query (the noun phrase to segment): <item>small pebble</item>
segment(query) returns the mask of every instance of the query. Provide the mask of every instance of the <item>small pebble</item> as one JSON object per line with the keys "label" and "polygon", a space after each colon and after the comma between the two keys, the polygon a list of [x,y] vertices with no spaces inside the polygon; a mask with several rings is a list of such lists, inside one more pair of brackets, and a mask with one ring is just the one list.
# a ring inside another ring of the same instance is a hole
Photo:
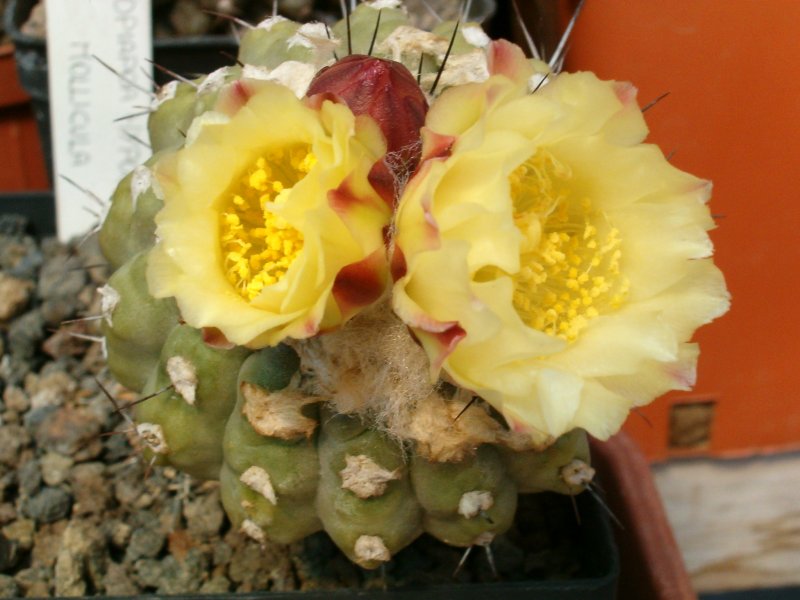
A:
{"label": "small pebble", "polygon": [[14,577],[15,581],[27,597],[42,597],[50,595],[51,570],[41,567],[33,567],[19,570]]}
{"label": "small pebble", "polygon": [[29,410],[31,405],[30,399],[23,389],[17,386],[11,385],[12,386],[7,386],[3,392],[3,401],[6,408],[17,412],[18,413],[23,413]]}
{"label": "small pebble", "polygon": [[96,457],[102,450],[102,442],[97,436],[100,432],[102,424],[93,414],[84,407],[77,407],[66,405],[45,414],[35,431],[35,438],[39,447],[68,456],[74,456],[75,460],[85,460]]}
{"label": "small pebble", "polygon": [[163,577],[163,568],[161,562],[152,558],[144,558],[135,561],[134,566],[134,579],[142,588],[150,588],[154,590],[159,588]]}
{"label": "small pebble", "polygon": [[57,486],[66,480],[75,461],[70,457],[56,452],[48,452],[40,459],[40,465],[43,481],[50,486]]}
{"label": "small pebble", "polygon": [[200,539],[209,538],[218,533],[225,519],[224,512],[220,501],[219,490],[216,490],[211,493],[185,503],[183,513],[187,523],[187,529],[191,535]]}
{"label": "small pebble", "polygon": [[73,511],[73,515],[100,514],[109,506],[113,492],[105,479],[105,464],[98,462],[92,462],[75,465],[70,472],[70,480],[75,500]]}
{"label": "small pebble", "polygon": [[102,580],[102,585],[107,596],[134,596],[139,594],[141,590],[128,575],[125,566],[114,562],[109,562]]}
{"label": "small pebble", "polygon": [[132,534],[126,552],[126,560],[133,561],[142,558],[152,558],[158,555],[166,541],[166,536],[160,529],[156,523],[155,527],[152,523],[143,527],[135,529]]}
{"label": "small pebble", "polygon": [[20,492],[26,496],[33,496],[40,488],[42,481],[42,477],[38,461],[34,459],[26,462],[19,467],[17,473],[19,488]]}
{"label": "small pebble", "polygon": [[6,424],[0,428],[0,463],[16,467],[21,449],[29,444],[31,440],[30,436],[25,428],[21,426],[12,424]]}
{"label": "small pebble", "polygon": [[20,279],[0,272],[0,322],[5,322],[22,312],[27,306],[33,290],[34,285],[30,280]]}
{"label": "small pebble", "polygon": [[5,525],[15,520],[17,516],[17,512],[13,504],[9,502],[0,503],[0,525]]}
{"label": "small pebble", "polygon": [[41,523],[50,523],[65,518],[69,514],[72,503],[72,497],[62,489],[57,487],[44,487],[41,491],[27,500],[24,504],[24,512],[31,518]]}
{"label": "small pebble", "polygon": [[39,310],[33,310],[24,314],[12,322],[8,330],[8,341],[12,356],[22,361],[33,362],[40,344],[45,336],[45,321]]}
{"label": "small pebble", "polygon": [[0,574],[0,598],[12,598],[20,595],[19,587],[12,576],[4,574]]}
{"label": "small pebble", "polygon": [[22,550],[30,550],[33,545],[34,534],[36,525],[34,521],[30,519],[23,518],[15,521],[6,526],[2,530],[3,534],[10,540],[15,541]]}

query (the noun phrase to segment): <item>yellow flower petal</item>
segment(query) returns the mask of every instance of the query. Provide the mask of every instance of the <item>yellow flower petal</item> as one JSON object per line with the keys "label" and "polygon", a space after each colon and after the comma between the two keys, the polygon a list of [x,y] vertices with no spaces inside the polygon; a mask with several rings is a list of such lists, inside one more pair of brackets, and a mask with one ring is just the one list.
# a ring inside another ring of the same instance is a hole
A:
{"label": "yellow flower petal", "polygon": [[456,383],[482,396],[505,416],[511,427],[544,443],[578,426],[603,439],[616,432],[631,408],[671,389],[684,389],[693,384],[697,351],[689,341],[696,328],[727,311],[728,297],[723,278],[709,258],[713,249],[706,233],[713,225],[706,207],[710,185],[670,166],[656,147],[642,144],[647,131],[631,85],[601,81],[589,73],[556,75],[534,95],[527,95],[518,82],[496,75],[483,83],[447,90],[433,103],[427,119],[423,164],[403,193],[396,215],[394,308],[419,337],[435,366],[440,366]]}
{"label": "yellow flower petal", "polygon": [[355,118],[347,107],[327,101],[316,107],[307,106],[285,87],[269,82],[235,82],[219,100],[226,113],[194,121],[192,140],[183,148],[161,160],[156,170],[165,193],[164,208],[156,217],[158,242],[151,253],[147,281],[155,297],[175,296],[184,321],[195,327],[214,327],[234,343],[254,347],[275,344],[287,337],[302,338],[316,334],[321,328],[334,328],[361,307],[334,294],[337,283],[353,265],[369,264],[359,275],[371,284],[371,297],[359,296],[358,302],[375,302],[385,277],[383,229],[388,225],[390,210],[368,182],[370,170],[386,151],[384,141],[369,120]]}

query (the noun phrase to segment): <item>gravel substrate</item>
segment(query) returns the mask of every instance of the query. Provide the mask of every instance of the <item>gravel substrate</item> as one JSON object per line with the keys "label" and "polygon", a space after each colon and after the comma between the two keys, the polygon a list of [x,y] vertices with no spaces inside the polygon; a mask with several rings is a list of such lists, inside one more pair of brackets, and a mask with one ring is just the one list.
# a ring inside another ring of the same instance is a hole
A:
{"label": "gravel substrate", "polygon": [[[94,239],[66,245],[49,238],[41,243],[26,234],[23,219],[3,214],[0,218],[0,384],[2,391],[0,414],[0,597],[162,594],[396,586],[452,580],[452,573],[462,553],[423,536],[388,565],[384,572],[366,572],[349,563],[323,533],[291,546],[261,545],[232,529],[220,505],[218,483],[195,481],[171,468],[148,467],[140,457],[128,423],[104,394],[100,383],[121,403],[135,400],[135,395],[116,384],[105,369],[98,321],[90,316],[100,314],[98,288],[108,275]],[[582,569],[568,553],[574,541],[557,523],[566,523],[574,530],[574,518],[568,498],[532,498],[535,510],[526,512],[528,534],[511,533],[493,544],[497,570],[503,579],[569,577]],[[494,577],[483,552],[473,552],[458,581],[490,580]]]}

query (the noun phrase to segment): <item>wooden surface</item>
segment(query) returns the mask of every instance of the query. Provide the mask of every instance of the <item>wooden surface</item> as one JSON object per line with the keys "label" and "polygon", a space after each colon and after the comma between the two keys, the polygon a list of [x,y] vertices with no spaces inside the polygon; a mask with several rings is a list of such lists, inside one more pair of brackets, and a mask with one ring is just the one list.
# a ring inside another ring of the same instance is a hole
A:
{"label": "wooden surface", "polygon": [[800,453],[735,460],[709,460],[697,459],[674,462],[654,467],[654,476],[676,538],[695,588],[699,591],[709,591],[800,585]]}

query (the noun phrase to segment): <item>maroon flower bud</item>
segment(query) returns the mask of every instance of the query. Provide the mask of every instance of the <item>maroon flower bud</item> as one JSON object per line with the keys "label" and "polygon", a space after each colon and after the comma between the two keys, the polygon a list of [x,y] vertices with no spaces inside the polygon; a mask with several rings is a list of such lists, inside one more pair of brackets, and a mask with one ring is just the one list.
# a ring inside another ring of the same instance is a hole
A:
{"label": "maroon flower bud", "polygon": [[387,151],[392,154],[389,163],[396,177],[404,177],[415,169],[419,161],[421,145],[420,130],[424,123],[428,107],[426,99],[415,78],[401,63],[362,55],[351,55],[321,70],[311,82],[307,95],[331,94],[345,103],[355,115],[369,115],[377,122],[387,140]]}

